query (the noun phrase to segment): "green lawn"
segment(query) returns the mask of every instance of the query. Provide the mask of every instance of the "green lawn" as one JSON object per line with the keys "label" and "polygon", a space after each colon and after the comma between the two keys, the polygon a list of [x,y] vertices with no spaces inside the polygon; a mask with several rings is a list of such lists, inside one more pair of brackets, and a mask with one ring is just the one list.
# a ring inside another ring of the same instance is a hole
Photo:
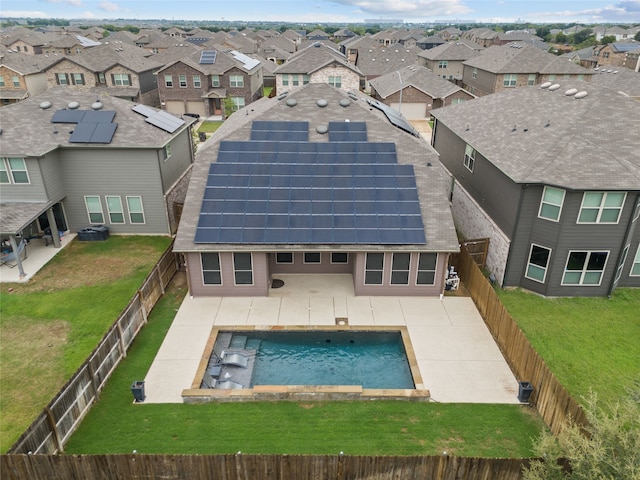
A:
{"label": "green lawn", "polygon": [[625,389],[640,379],[640,289],[616,289],[611,299],[603,298],[545,298],[519,290],[498,290],[499,295],[502,301],[532,344],[570,394],[580,403],[592,388],[604,402],[617,400],[625,394]]}
{"label": "green lawn", "polygon": [[197,132],[212,133],[213,133],[222,125],[223,121],[203,121],[200,126],[197,130]]}
{"label": "green lawn", "polygon": [[227,403],[191,405],[181,404],[132,404],[131,382],[143,379],[186,291],[174,288],[156,307],[128,354],[102,393],[100,402],[96,404],[66,447],[66,453],[78,454],[103,453],[127,453],[136,450],[141,453],[194,454],[250,453],[291,454],[334,454],[342,450],[347,454],[370,455],[414,455],[450,453],[464,456],[519,457],[532,456],[531,438],[537,436],[543,424],[532,409],[515,405],[442,404],[384,401],[283,402]]}
{"label": "green lawn", "polygon": [[25,284],[2,284],[0,295],[0,334],[1,338],[0,363],[0,450],[4,452],[11,446],[85,360],[128,303],[170,242],[168,237],[112,236],[104,242],[82,242],[75,240],[58,253],[31,281]]}

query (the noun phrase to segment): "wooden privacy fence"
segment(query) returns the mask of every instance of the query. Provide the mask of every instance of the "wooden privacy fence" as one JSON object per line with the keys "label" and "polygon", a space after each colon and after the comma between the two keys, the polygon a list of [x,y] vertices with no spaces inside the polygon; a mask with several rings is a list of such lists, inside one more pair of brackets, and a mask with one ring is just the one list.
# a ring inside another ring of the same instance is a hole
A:
{"label": "wooden privacy fence", "polygon": [[45,454],[62,453],[68,439],[97,399],[106,382],[120,361],[124,358],[129,347],[142,326],[146,323],[148,314],[164,292],[166,286],[177,271],[177,264],[172,243],[143,283],[141,287],[89,357],[43,411],[10,449],[8,453],[22,453]]}
{"label": "wooden privacy fence", "polygon": [[248,455],[240,454],[218,455],[145,455],[127,454],[123,455],[5,455],[0,458],[0,477],[4,480],[30,479],[65,480],[82,479],[127,479],[131,480],[157,478],[169,479],[228,480],[301,480],[349,480],[353,479],[390,480],[410,478],[436,480],[520,480],[523,465],[528,465],[529,459],[501,459],[446,456],[405,456],[281,455]]}
{"label": "wooden privacy fence", "polygon": [[483,274],[463,244],[457,262],[458,273],[510,367],[519,381],[529,382],[533,388],[529,401],[538,411],[546,424],[554,434],[557,434],[570,417],[579,425],[586,426],[587,422],[583,409],[569,394],[550,370],[504,307],[490,282]]}

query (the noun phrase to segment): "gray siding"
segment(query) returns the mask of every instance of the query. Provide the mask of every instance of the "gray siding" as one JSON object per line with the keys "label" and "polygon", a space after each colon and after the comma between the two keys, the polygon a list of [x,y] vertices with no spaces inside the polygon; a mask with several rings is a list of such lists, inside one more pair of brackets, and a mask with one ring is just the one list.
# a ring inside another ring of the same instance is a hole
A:
{"label": "gray siding", "polygon": [[[190,127],[171,140],[170,144],[171,152],[171,156],[165,160],[162,159],[162,156],[158,157],[158,163],[160,167],[162,186],[163,193],[168,193],[168,191],[174,184],[184,173],[192,162],[192,150],[190,137],[191,131]],[[161,151],[156,152],[160,155],[164,152]]]}
{"label": "gray siding", "polygon": [[466,144],[463,140],[441,123],[437,121],[433,138],[433,146],[440,155],[440,160],[451,173],[480,206],[490,216],[503,232],[510,236],[514,230],[521,193],[521,186],[512,181],[482,156],[481,152],[476,152],[475,161],[473,172],[469,171],[464,165],[465,150]]}
{"label": "gray siding", "polygon": [[2,184],[0,188],[0,202],[40,201],[44,201],[48,200],[43,173],[40,168],[38,159],[30,158],[24,158],[25,165],[29,179],[29,184]]}
{"label": "gray siding", "polygon": [[39,161],[40,170],[43,178],[45,179],[45,188],[48,199],[52,201],[59,201],[64,198],[65,194],[64,179],[62,172],[60,155],[57,149],[55,152],[51,152],[44,158]]}
{"label": "gray siding", "polygon": [[[84,201],[84,195],[97,195],[101,197],[104,215],[105,225],[109,227],[111,233],[144,234],[170,234],[157,159],[156,149],[134,150],[95,149],[87,150],[64,150],[64,159],[61,163],[67,194],[64,204],[70,229],[73,231],[90,225]],[[105,198],[107,196],[122,196],[126,220],[126,224],[111,224],[108,217]],[[145,224],[131,224],[127,218],[126,196],[142,196],[145,219]]]}
{"label": "gray siding", "polygon": [[494,92],[496,79],[496,75],[485,70],[477,69],[477,77],[473,78],[474,67],[464,66],[463,73],[463,85],[465,85],[467,90],[476,95],[480,96],[492,93]]}

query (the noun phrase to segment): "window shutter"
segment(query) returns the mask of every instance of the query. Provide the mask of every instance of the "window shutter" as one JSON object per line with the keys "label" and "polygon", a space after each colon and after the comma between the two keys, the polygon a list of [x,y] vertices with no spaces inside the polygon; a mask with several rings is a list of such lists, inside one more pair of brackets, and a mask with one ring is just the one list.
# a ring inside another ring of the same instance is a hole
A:
{"label": "window shutter", "polygon": [[81,75],[81,84],[84,85],[85,83],[84,75],[83,73],[79,74]]}
{"label": "window shutter", "polygon": [[131,75],[127,75],[128,79],[128,85],[131,86],[132,86],[131,77]]}
{"label": "window shutter", "polygon": [[114,86],[115,86],[115,75],[113,74],[109,75],[111,76],[111,85]]}
{"label": "window shutter", "polygon": [[60,85],[60,83],[59,74],[57,73],[55,74],[56,84],[59,85]]}
{"label": "window shutter", "polygon": [[75,75],[73,74],[70,75],[71,84],[76,85],[75,79]]}

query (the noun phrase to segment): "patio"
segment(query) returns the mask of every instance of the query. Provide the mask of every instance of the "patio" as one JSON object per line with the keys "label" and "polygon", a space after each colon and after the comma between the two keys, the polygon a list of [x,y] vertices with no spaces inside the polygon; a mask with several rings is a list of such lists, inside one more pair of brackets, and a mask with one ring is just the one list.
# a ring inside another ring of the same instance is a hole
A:
{"label": "patio", "polygon": [[22,262],[25,276],[21,276],[19,269],[15,262],[12,262],[13,266],[5,265],[0,265],[0,283],[26,283],[59,252],[75,238],[76,233],[68,233],[61,237],[61,248],[54,247],[51,241],[44,238],[32,238],[26,246],[27,256]]}
{"label": "patio", "polygon": [[403,326],[407,328],[423,383],[417,387],[429,390],[433,401],[469,403],[518,403],[518,381],[513,375],[470,298],[457,296],[431,297],[355,297],[350,275],[278,275],[285,283],[281,288],[270,288],[269,297],[185,297],[145,379],[146,403],[182,403],[182,391],[191,387],[212,329],[233,326],[300,326],[309,327],[336,326],[336,318],[347,318],[348,326]]}

